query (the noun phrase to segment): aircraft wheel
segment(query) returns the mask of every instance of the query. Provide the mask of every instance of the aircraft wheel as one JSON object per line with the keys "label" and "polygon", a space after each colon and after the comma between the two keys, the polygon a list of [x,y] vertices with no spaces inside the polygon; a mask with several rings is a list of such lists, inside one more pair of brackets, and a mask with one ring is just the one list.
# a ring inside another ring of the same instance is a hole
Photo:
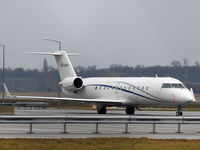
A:
{"label": "aircraft wheel", "polygon": [[106,107],[97,107],[97,113],[100,114],[106,114]]}
{"label": "aircraft wheel", "polygon": [[130,106],[127,106],[126,109],[126,114],[129,115],[133,115],[135,112],[135,108]]}
{"label": "aircraft wheel", "polygon": [[182,110],[182,106],[178,106],[177,109],[176,116],[182,116],[183,114]]}
{"label": "aircraft wheel", "polygon": [[181,110],[180,112],[176,112],[176,116],[182,116],[183,114],[183,112]]}

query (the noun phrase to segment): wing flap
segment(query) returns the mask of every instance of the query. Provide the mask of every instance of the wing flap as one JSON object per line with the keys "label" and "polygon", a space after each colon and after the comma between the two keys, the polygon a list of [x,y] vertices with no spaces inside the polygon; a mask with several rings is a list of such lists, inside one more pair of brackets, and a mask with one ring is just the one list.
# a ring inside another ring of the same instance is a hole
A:
{"label": "wing flap", "polygon": [[20,96],[19,96],[14,95],[9,98],[16,99],[33,100],[55,100],[70,101],[84,102],[97,103],[113,103],[120,104],[123,102],[120,100],[104,99],[89,99],[73,98],[69,98],[61,97],[63,98],[57,97],[45,97],[29,96]]}

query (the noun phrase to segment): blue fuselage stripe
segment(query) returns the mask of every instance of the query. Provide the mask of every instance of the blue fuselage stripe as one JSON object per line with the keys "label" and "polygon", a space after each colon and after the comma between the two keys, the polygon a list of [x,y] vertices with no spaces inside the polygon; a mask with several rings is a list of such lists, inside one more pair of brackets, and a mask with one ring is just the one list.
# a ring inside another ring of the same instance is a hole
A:
{"label": "blue fuselage stripe", "polygon": [[86,85],[89,86],[100,86],[112,88],[123,91],[129,93],[142,97],[153,101],[160,102],[165,102],[163,101],[162,101],[150,98],[137,93],[124,89],[119,88],[114,86],[101,84],[93,84],[91,85]]}

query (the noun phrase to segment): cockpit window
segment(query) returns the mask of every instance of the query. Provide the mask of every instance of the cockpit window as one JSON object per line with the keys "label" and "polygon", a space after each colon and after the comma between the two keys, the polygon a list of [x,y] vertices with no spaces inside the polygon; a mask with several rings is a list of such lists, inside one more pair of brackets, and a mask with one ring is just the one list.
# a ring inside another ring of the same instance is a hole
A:
{"label": "cockpit window", "polygon": [[171,88],[171,84],[168,83],[164,83],[162,86],[162,88]]}
{"label": "cockpit window", "polygon": [[183,84],[174,84],[176,83],[172,84],[168,83],[164,83],[161,88],[185,88],[187,87]]}
{"label": "cockpit window", "polygon": [[185,85],[181,84],[172,84],[172,88],[185,88]]}

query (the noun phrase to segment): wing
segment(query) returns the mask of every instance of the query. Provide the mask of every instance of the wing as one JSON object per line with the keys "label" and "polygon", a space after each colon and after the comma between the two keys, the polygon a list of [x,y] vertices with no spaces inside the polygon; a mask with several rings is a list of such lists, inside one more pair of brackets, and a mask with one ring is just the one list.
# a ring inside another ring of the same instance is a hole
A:
{"label": "wing", "polygon": [[89,99],[73,98],[67,98],[61,97],[63,98],[57,97],[46,97],[30,96],[23,96],[11,95],[6,85],[5,84],[4,82],[3,85],[5,90],[6,96],[7,97],[13,99],[22,99],[29,100],[27,99],[32,100],[55,100],[70,101],[84,102],[95,103],[103,103],[112,104],[119,105],[123,103],[123,101],[121,100],[104,99]]}

